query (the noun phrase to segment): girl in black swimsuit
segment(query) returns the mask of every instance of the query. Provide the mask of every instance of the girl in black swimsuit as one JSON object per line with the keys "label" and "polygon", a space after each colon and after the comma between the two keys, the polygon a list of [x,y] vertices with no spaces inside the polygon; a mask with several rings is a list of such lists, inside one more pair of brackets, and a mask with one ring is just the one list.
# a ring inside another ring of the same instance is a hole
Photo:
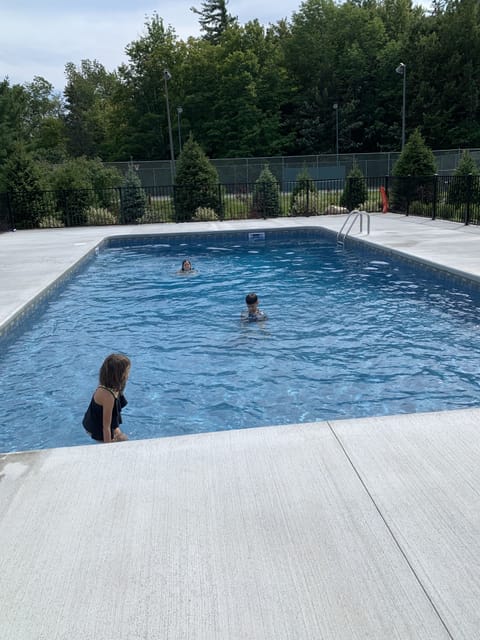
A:
{"label": "girl in black swimsuit", "polygon": [[123,394],[129,374],[131,365],[130,359],[122,354],[111,354],[104,360],[99,373],[99,385],[93,395],[83,419],[83,426],[93,439],[105,442],[115,442],[127,440],[129,438],[119,429],[122,422],[121,411],[128,402]]}

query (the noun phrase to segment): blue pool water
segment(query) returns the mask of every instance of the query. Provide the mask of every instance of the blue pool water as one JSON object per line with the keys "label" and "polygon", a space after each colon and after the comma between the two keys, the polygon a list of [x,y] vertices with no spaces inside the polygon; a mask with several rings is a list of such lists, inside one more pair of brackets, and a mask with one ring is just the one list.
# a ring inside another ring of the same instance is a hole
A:
{"label": "blue pool water", "polygon": [[[250,244],[242,239],[202,238],[108,248],[101,251],[38,312],[21,333],[2,347],[0,362],[1,413],[0,422],[0,452],[92,443],[81,427],[82,417],[97,382],[98,369],[106,354],[119,350],[131,356],[133,370],[125,392],[130,404],[124,411],[124,430],[134,439],[267,425],[468,407],[478,405],[479,299],[474,291],[403,263],[386,254],[339,250],[329,237],[312,236]],[[239,319],[247,292],[256,291],[269,318],[265,324],[242,324]],[[185,256],[191,259],[199,275],[183,277],[175,274]]]}

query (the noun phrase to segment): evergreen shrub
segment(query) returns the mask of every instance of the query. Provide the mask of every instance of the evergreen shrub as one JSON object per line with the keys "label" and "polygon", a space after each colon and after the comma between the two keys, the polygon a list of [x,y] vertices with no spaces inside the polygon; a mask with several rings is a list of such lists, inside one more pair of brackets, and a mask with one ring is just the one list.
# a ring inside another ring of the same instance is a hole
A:
{"label": "evergreen shrub", "polygon": [[217,214],[221,214],[221,194],[218,173],[205,154],[198,143],[190,136],[184,145],[177,164],[174,193],[174,201],[176,222],[191,221],[198,208],[212,209]]}
{"label": "evergreen shrub", "polygon": [[280,197],[280,191],[278,183],[275,177],[267,165],[265,165],[255,183],[253,194],[252,207],[252,211],[254,215],[266,218],[269,217],[277,217],[281,214]]}
{"label": "evergreen shrub", "polygon": [[131,224],[136,223],[144,216],[146,207],[147,200],[145,192],[142,187],[140,179],[133,167],[130,167],[124,177],[122,185],[120,189],[120,222],[123,224]]}
{"label": "evergreen shrub", "polygon": [[368,200],[368,192],[365,178],[360,168],[355,164],[347,176],[345,186],[340,199],[340,205],[347,208],[350,211],[358,208]]}

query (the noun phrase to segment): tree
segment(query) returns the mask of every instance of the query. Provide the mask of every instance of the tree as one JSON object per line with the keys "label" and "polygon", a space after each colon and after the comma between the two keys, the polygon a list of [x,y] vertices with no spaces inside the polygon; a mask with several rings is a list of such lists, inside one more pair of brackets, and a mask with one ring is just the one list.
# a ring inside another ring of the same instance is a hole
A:
{"label": "tree", "polygon": [[90,158],[102,156],[107,132],[109,114],[112,107],[112,98],[118,82],[116,75],[105,70],[104,66],[97,61],[83,60],[78,69],[72,62],[66,64],[65,71],[68,80],[65,88],[66,110],[64,118],[66,128],[68,152],[75,157],[85,156]]}
{"label": "tree", "polygon": [[177,170],[174,191],[176,222],[188,221],[193,218],[198,208],[206,208],[211,209],[217,213],[221,213],[221,205],[218,173],[205,154],[198,143],[194,141],[191,134],[184,145],[177,164]]}
{"label": "tree", "polygon": [[368,200],[368,192],[365,181],[365,178],[359,166],[354,164],[346,179],[346,183],[340,199],[340,205],[345,207],[350,211],[351,211],[357,208]]}
{"label": "tree", "polygon": [[128,44],[125,49],[130,63],[121,66],[118,71],[119,83],[114,93],[114,98],[109,115],[108,128],[109,135],[108,146],[108,156],[110,160],[137,158],[144,160],[168,159],[170,154],[169,148],[167,115],[165,105],[164,69],[168,69],[171,75],[168,87],[172,107],[180,102],[182,79],[179,73],[186,47],[184,43],[178,43],[174,30],[170,26],[165,27],[162,19],[155,12],[152,17],[146,19],[144,32],[139,39]]}
{"label": "tree", "polygon": [[142,187],[140,178],[132,166],[130,166],[123,180],[121,191],[121,205],[120,210],[122,224],[130,224],[135,223],[145,214],[146,198],[146,194]]}
{"label": "tree", "polygon": [[427,203],[432,201],[433,193],[434,175],[437,169],[434,155],[431,149],[427,146],[423,137],[417,127],[410,136],[393,169],[392,206],[404,210],[412,200],[419,200]]}
{"label": "tree", "polygon": [[306,194],[315,193],[318,191],[315,184],[310,175],[306,166],[305,165],[296,177],[296,181],[293,187],[291,195],[291,206],[293,206],[296,197],[298,193]]}
{"label": "tree", "polygon": [[192,11],[200,16],[199,21],[202,30],[204,34],[203,38],[207,41],[213,44],[219,44],[223,35],[227,29],[237,23],[237,18],[230,15],[227,10],[228,0],[204,0],[201,5],[203,7],[199,10],[194,7],[190,7]]}
{"label": "tree", "polygon": [[479,182],[480,171],[473,157],[468,151],[464,151],[449,186],[447,197],[447,204],[462,204],[468,202],[480,202],[480,180]]}
{"label": "tree", "polygon": [[270,217],[276,217],[281,214],[280,199],[280,191],[278,183],[275,177],[268,166],[269,165],[265,165],[255,183],[253,195],[253,211],[257,216],[261,216],[265,218]]}
{"label": "tree", "polygon": [[44,207],[41,190],[41,180],[39,168],[32,157],[26,150],[24,144],[18,143],[14,146],[11,155],[5,165],[5,188],[9,194],[10,206],[16,228],[30,228],[37,227],[44,213]]}

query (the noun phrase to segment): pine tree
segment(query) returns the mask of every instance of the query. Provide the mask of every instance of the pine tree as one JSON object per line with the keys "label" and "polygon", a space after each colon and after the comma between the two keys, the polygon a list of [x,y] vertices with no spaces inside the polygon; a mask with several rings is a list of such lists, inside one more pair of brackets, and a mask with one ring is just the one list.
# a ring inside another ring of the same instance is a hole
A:
{"label": "pine tree", "polygon": [[223,33],[237,22],[237,18],[230,15],[227,10],[228,0],[206,0],[202,3],[200,11],[194,7],[190,7],[192,11],[200,16],[199,21],[201,29],[204,33],[203,39],[214,44],[219,44]]}
{"label": "pine tree", "polygon": [[296,177],[296,181],[292,190],[291,199],[291,208],[295,201],[297,194],[301,192],[303,194],[312,193],[317,193],[317,189],[315,183],[312,179],[310,175],[306,166],[305,165]]}
{"label": "pine tree", "polygon": [[121,189],[121,208],[120,206],[121,222],[124,224],[130,224],[135,223],[145,214],[146,198],[146,194],[142,187],[141,181],[138,175],[132,166],[130,166],[124,178]]}
{"label": "pine tree", "polygon": [[267,165],[265,165],[258,178],[255,183],[253,198],[253,210],[256,215],[266,218],[279,216],[281,212],[280,201],[280,192],[278,183],[275,177]]}
{"label": "pine tree", "polygon": [[210,162],[198,143],[190,136],[184,145],[177,164],[177,170],[174,191],[176,222],[192,220],[198,208],[206,208],[214,210],[217,214],[221,214],[221,203],[218,172]]}
{"label": "pine tree", "polygon": [[344,189],[340,199],[340,205],[345,207],[350,211],[351,211],[357,208],[368,200],[368,191],[366,185],[365,178],[359,166],[355,164],[354,165],[347,177]]}
{"label": "pine tree", "polygon": [[447,201],[448,204],[462,204],[468,201],[477,203],[480,202],[480,171],[473,157],[468,151],[464,151],[456,169],[448,190]]}
{"label": "pine tree", "polygon": [[394,176],[391,201],[392,207],[402,210],[406,209],[409,203],[416,200],[426,203],[432,202],[433,196],[434,175],[437,169],[434,155],[431,149],[427,146],[423,137],[418,127],[410,136],[395,165],[393,171]]}

